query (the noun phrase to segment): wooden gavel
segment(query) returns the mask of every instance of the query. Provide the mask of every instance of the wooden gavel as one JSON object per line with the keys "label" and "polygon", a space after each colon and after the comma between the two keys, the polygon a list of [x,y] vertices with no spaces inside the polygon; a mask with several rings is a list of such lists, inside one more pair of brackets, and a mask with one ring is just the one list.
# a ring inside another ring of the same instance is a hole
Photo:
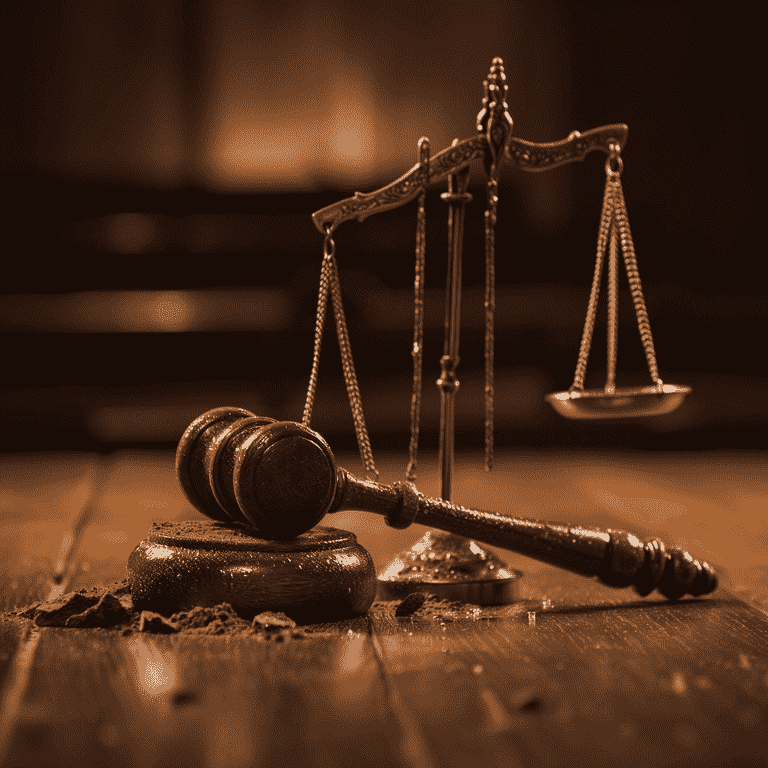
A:
{"label": "wooden gavel", "polygon": [[287,541],[313,528],[326,514],[343,510],[358,510],[382,514],[390,526],[403,529],[414,522],[510,550],[587,577],[597,577],[605,584],[616,587],[633,586],[642,597],[656,589],[669,599],[707,594],[717,588],[718,578],[711,566],[680,549],[668,548],[657,537],[644,542],[629,532],[516,518],[467,508],[424,496],[410,482],[397,482],[390,486],[358,478],[337,465],[330,447],[318,433],[298,423],[260,417],[240,408],[222,407],[204,413],[191,424],[181,438],[176,455],[176,472],[182,488],[190,503],[207,517],[226,523],[238,522],[255,527],[261,537]]}

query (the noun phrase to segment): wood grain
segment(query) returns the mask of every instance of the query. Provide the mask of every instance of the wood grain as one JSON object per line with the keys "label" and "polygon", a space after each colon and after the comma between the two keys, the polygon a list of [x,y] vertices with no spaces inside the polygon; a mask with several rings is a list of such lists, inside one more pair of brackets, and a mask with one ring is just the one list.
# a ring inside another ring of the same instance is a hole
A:
{"label": "wood grain", "polygon": [[139,634],[110,637],[96,631],[47,630],[40,646],[8,759],[8,766],[36,766],[45,758],[55,765],[166,766],[225,766],[268,765],[335,766],[351,763],[364,743],[367,763],[376,766],[411,765],[398,754],[388,734],[392,721],[382,689],[382,680],[363,621],[328,631],[310,639],[276,643],[255,642],[242,638],[186,636],[172,637]]}
{"label": "wood grain", "polygon": [[[444,621],[429,615],[395,619],[392,604],[378,604],[367,618],[323,626],[310,638],[281,643],[222,637],[121,635],[110,631],[39,628],[7,734],[3,765],[216,766],[264,765],[336,766],[363,759],[374,766],[563,765],[679,766],[760,765],[768,743],[768,617],[764,611],[768,541],[762,510],[768,497],[768,463],[764,455],[624,456],[549,454],[501,456],[498,472],[488,475],[463,462],[457,470],[457,501],[474,506],[657,533],[712,560],[725,572],[727,585],[752,601],[747,605],[724,588],[704,599],[671,603],[610,588],[503,551],[501,557],[524,572],[522,603]],[[127,452],[111,457],[103,486],[79,526],[75,491],[94,468],[88,456],[76,471],[67,457],[20,457],[14,486],[3,477],[4,509],[17,510],[4,519],[0,591],[5,607],[44,596],[67,530],[72,536],[64,577],[69,589],[106,584],[123,576],[128,555],[155,519],[197,518],[174,484],[171,453]],[[393,532],[376,516],[347,511],[328,518],[329,524],[355,531],[380,568],[422,534],[417,528]],[[17,640],[29,623],[0,624],[0,664],[18,663]],[[434,494],[439,480],[435,467],[422,461],[421,491]],[[379,461],[385,480],[398,479],[398,465]]]}
{"label": "wood grain", "polygon": [[[0,608],[6,611],[53,597],[66,588],[68,563],[77,540],[87,522],[93,499],[101,480],[101,463],[94,455],[77,454],[63,455],[40,454],[4,456],[0,462],[3,480],[0,502],[2,509],[2,552],[0,570]],[[9,617],[0,626],[0,762],[4,762],[26,689],[41,634],[28,618]]]}
{"label": "wood grain", "polygon": [[[719,757],[758,759],[768,742],[764,725],[768,720],[768,623],[764,617],[730,596],[672,604],[658,601],[621,601],[593,593],[598,584],[581,591],[576,584],[551,607],[530,603],[536,617],[530,625],[527,610],[518,617],[448,621],[395,618],[390,611],[374,613],[373,630],[380,639],[389,672],[406,704],[418,719],[442,765],[463,766],[482,760],[502,764],[501,756],[511,752],[522,765],[562,766],[565,754],[572,765],[674,766],[690,759],[692,765],[716,765]],[[551,580],[563,582],[561,574],[552,574]]]}
{"label": "wood grain", "polygon": [[[100,631],[44,630],[8,756],[8,766],[38,765],[44,757],[57,765],[154,765],[226,766],[283,764],[287,759],[303,766],[336,766],[350,763],[364,743],[367,763],[376,766],[413,766],[410,755],[402,756],[391,736],[400,726],[387,705],[380,666],[374,654],[365,619],[318,627],[316,636],[282,644],[253,642],[243,638],[126,636]],[[115,464],[110,485],[97,506],[75,554],[71,589],[106,584],[123,577],[127,556],[155,519],[182,519],[188,515],[197,516],[180,497],[173,482],[172,468],[126,454]]]}
{"label": "wood grain", "polygon": [[77,535],[76,528],[91,498],[97,466],[97,459],[90,454],[76,453],[71,455],[21,454],[4,456],[0,462],[2,489],[0,493],[0,611],[4,611],[42,599],[56,571],[63,567]]}

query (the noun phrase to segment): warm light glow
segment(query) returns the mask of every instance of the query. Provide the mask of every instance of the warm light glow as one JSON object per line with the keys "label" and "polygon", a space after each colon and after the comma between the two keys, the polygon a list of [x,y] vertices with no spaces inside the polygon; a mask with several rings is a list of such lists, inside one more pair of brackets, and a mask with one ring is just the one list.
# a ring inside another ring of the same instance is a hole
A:
{"label": "warm light glow", "polygon": [[335,141],[335,150],[338,155],[351,159],[355,159],[359,157],[362,151],[363,145],[360,135],[356,131],[349,129],[343,129],[336,134]]}
{"label": "warm light glow", "polygon": [[[330,184],[369,186],[374,172],[389,164],[386,173],[395,175],[414,163],[416,140],[426,131],[434,128],[431,118],[412,128],[412,143],[404,146],[395,115],[412,122],[412,116],[381,100],[377,78],[367,55],[352,55],[346,41],[340,40],[333,10],[324,6],[321,13],[309,4],[289,21],[270,27],[259,14],[240,4],[221,4],[211,17],[212,64],[202,100],[203,124],[199,171],[205,184],[224,190],[314,189]],[[290,42],[280,43],[280,35],[291,28]],[[263,39],[257,53],[253,48],[253,38]],[[432,130],[432,137],[439,142],[442,137]]]}
{"label": "warm light glow", "polygon": [[332,80],[328,114],[323,141],[325,148],[321,161],[325,166],[323,175],[338,183],[364,183],[374,170],[377,133],[381,130],[377,125],[375,93],[372,78],[368,72],[359,70],[337,75]]}
{"label": "warm light glow", "polygon": [[160,559],[165,560],[172,558],[174,553],[172,549],[162,545],[154,543],[151,543],[146,546],[144,554],[145,559],[150,560]]}
{"label": "warm light glow", "polygon": [[103,296],[105,300],[94,304],[94,309],[98,306],[103,323],[113,327],[117,325],[121,330],[142,332],[185,331],[192,329],[195,318],[195,307],[187,293],[179,292],[127,291],[114,294],[110,297]]}
{"label": "warm light glow", "polygon": [[395,558],[380,575],[379,578],[386,581],[394,581],[406,565],[404,561],[398,558]]}
{"label": "warm light glow", "polygon": [[194,307],[187,294],[180,292],[164,292],[153,298],[147,305],[147,315],[157,323],[159,327],[165,330],[187,330],[191,325],[189,321],[194,317]]}
{"label": "warm light glow", "polygon": [[225,188],[248,186],[256,188],[279,188],[298,189],[311,184],[310,173],[306,159],[314,154],[313,135],[308,135],[300,120],[281,120],[274,123],[260,121],[248,103],[228,105],[219,109],[216,121],[211,130],[211,137],[206,154],[207,176],[218,186]]}
{"label": "warm light glow", "polygon": [[162,649],[151,640],[133,635],[128,642],[128,647],[135,664],[135,678],[138,684],[139,692],[145,697],[153,699],[168,692],[175,686],[178,676],[172,653]]}
{"label": "warm light glow", "polygon": [[68,294],[30,294],[8,298],[0,307],[0,325],[5,330],[102,333],[277,330],[287,328],[292,321],[293,303],[286,289],[216,289],[189,291],[90,291]]}
{"label": "warm light glow", "polygon": [[354,567],[358,566],[360,561],[357,556],[350,555],[342,553],[335,553],[335,559],[338,564],[344,568]]}
{"label": "warm light glow", "polygon": [[252,98],[233,99],[228,94],[213,109],[205,160],[206,174],[217,185],[226,188],[248,187],[257,189],[312,188],[324,177],[348,183],[361,182],[370,177],[375,161],[376,135],[376,118],[371,86],[362,75],[353,72],[334,79],[327,103],[321,107],[322,120],[306,114],[286,112],[285,105],[276,99],[261,105],[256,109]]}
{"label": "warm light glow", "polygon": [[[344,645],[340,650],[337,661],[337,666],[340,676],[352,674],[359,670],[366,660],[367,636],[363,634],[356,633],[347,637]],[[361,687],[357,684],[356,688]]]}

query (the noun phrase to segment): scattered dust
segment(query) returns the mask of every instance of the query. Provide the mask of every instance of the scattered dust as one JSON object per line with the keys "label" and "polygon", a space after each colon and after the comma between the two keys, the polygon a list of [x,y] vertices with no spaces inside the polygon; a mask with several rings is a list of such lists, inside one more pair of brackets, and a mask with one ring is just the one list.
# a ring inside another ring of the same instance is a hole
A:
{"label": "scattered dust", "polygon": [[395,610],[395,616],[399,617],[410,616],[412,615],[422,608],[427,599],[427,594],[415,592],[409,595],[399,604]]}
{"label": "scattered dust", "polygon": [[[392,610],[397,618],[423,619],[442,623],[468,619],[472,620],[488,618],[495,618],[499,612],[496,607],[483,608],[477,605],[438,598],[435,594],[417,592],[409,595],[399,603],[393,602],[375,603],[374,607],[385,611]],[[500,606],[504,613],[508,613],[510,606]]]}
{"label": "scattered dust", "polygon": [[[68,593],[48,603],[39,602],[0,615],[0,620],[19,618],[33,619],[36,625],[71,629],[84,628],[107,631],[118,631],[125,636],[135,633],[176,634],[211,636],[245,636],[255,640],[282,642],[292,639],[304,638],[321,631],[320,627],[300,627],[287,614],[268,611],[258,614],[250,621],[243,618],[227,602],[211,607],[197,606],[189,610],[178,612],[169,617],[150,611],[137,611],[134,607],[127,578],[106,587],[93,587]],[[377,602],[373,607],[397,618],[432,621],[443,623],[464,620],[492,619],[512,616],[520,611],[520,606],[496,606],[486,607],[442,599],[427,593],[411,593],[403,601]]]}
{"label": "scattered dust", "polygon": [[[160,614],[146,610],[141,612],[139,619],[138,631],[142,633],[147,632],[161,634],[171,634],[179,632],[177,627]],[[127,631],[125,634],[129,634]]]}
{"label": "scattered dust", "polygon": [[33,619],[37,626],[75,629],[80,628],[118,631],[124,635],[139,633],[172,634],[190,634],[212,636],[246,636],[255,640],[283,642],[289,639],[298,639],[314,634],[310,628],[297,626],[296,622],[285,614],[269,611],[258,614],[250,621],[243,619],[227,602],[213,607],[195,607],[190,610],[176,613],[169,617],[150,611],[135,611],[128,582],[124,579],[105,587],[94,587],[67,593],[50,602],[39,602],[3,614],[2,619],[17,618]]}

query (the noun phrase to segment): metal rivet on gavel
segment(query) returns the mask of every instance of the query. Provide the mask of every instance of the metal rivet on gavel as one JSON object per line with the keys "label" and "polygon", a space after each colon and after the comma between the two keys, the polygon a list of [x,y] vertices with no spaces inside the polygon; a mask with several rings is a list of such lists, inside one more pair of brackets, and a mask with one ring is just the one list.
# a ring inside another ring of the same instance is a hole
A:
{"label": "metal rivet on gavel", "polygon": [[707,594],[717,587],[717,576],[711,566],[680,549],[668,548],[656,537],[645,542],[628,532],[518,518],[465,508],[421,495],[411,483],[399,482],[389,486],[357,478],[336,465],[331,449],[319,434],[300,424],[257,417],[243,409],[219,408],[202,415],[191,424],[180,441],[176,461],[177,475],[188,500],[201,512],[214,520],[244,522],[254,526],[263,538],[287,541],[313,528],[326,514],[342,510],[358,510],[382,514],[390,526],[403,529],[414,522],[510,550],[588,577],[597,577],[605,584],[616,587],[633,586],[642,597],[656,589],[669,599]]}

